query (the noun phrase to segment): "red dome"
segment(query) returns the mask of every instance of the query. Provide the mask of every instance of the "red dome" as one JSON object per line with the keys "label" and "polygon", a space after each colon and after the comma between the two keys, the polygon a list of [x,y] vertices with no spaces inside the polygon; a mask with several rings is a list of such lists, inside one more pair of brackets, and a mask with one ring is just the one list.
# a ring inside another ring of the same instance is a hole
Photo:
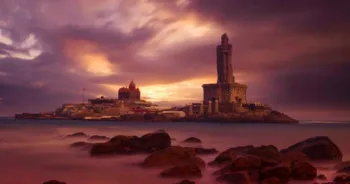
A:
{"label": "red dome", "polygon": [[132,80],[129,85],[129,89],[131,90],[135,90],[136,86],[133,80]]}

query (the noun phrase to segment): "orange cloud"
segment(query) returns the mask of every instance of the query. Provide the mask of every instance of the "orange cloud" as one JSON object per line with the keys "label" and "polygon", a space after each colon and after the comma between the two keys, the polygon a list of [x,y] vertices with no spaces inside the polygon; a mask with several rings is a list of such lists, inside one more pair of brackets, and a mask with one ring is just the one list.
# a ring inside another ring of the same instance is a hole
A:
{"label": "orange cloud", "polygon": [[69,57],[72,60],[78,63],[80,67],[84,69],[87,72],[93,75],[100,76],[108,76],[116,73],[116,67],[112,65],[108,58],[103,51],[101,51],[97,44],[90,41],[84,40],[66,40],[64,43],[64,51],[65,55]]}

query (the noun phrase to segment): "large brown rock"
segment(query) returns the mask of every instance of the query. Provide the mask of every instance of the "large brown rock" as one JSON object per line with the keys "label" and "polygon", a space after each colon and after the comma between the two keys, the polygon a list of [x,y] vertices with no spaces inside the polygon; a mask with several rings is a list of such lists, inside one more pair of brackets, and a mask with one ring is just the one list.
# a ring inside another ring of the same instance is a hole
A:
{"label": "large brown rock", "polygon": [[202,177],[202,173],[200,168],[197,165],[193,164],[187,164],[185,165],[181,165],[175,166],[169,169],[163,171],[160,175],[163,177],[173,177],[190,178],[197,178]]}
{"label": "large brown rock", "polygon": [[262,146],[253,148],[248,150],[247,153],[249,155],[253,155],[258,157],[262,160],[261,161],[262,166],[273,166],[278,164],[281,163],[282,159],[282,157],[280,153],[276,147],[272,145],[267,145],[269,146]]}
{"label": "large brown rock", "polygon": [[292,164],[292,162],[297,161],[304,162],[308,162],[309,160],[308,156],[304,153],[299,151],[291,151],[287,152],[283,154],[282,155],[282,160],[283,162],[288,164]]}
{"label": "large brown rock", "polygon": [[261,165],[261,159],[258,157],[251,155],[248,155],[237,158],[233,163],[227,165],[221,169],[218,169],[220,170],[214,172],[214,174],[220,174],[222,175],[228,173],[242,171],[256,171],[260,169]]}
{"label": "large brown rock", "polygon": [[302,162],[294,161],[291,167],[291,177],[296,180],[312,180],[316,178],[317,176],[317,169],[313,166],[310,164],[306,162]]}
{"label": "large brown rock", "polygon": [[44,184],[65,184],[67,183],[55,180],[50,180],[43,183]]}
{"label": "large brown rock", "polygon": [[243,146],[241,147],[236,147],[230,148],[224,151],[217,156],[213,161],[208,164],[213,165],[222,165],[234,162],[237,158],[237,157],[241,155],[244,155],[251,149],[255,147],[251,146]]}
{"label": "large brown rock", "polygon": [[269,178],[275,177],[279,179],[281,183],[287,183],[289,180],[291,175],[291,171],[289,167],[290,166],[288,166],[281,164],[280,165],[269,167],[268,167],[261,169],[260,174],[260,180],[263,180]]}
{"label": "large brown rock", "polygon": [[85,138],[89,136],[83,132],[77,132],[66,136],[66,138]]}
{"label": "large brown rock", "polygon": [[287,148],[288,149],[281,150],[282,153],[286,153],[292,151],[297,151],[305,153],[310,160],[317,161],[341,161],[343,156],[340,150],[337,145],[332,142],[328,137],[324,136],[319,136],[311,138],[310,138],[293,145]]}
{"label": "large brown rock", "polygon": [[229,183],[227,184],[251,184],[252,182],[250,178],[249,173],[245,171],[241,171],[239,172],[235,172],[227,173],[222,175],[217,178],[217,181]]}
{"label": "large brown rock", "polygon": [[171,139],[168,133],[164,132],[161,132],[157,131],[159,132],[150,133],[143,135],[145,136],[140,137],[140,142],[143,150],[147,152],[153,152],[159,150],[164,149],[170,146],[171,146]]}
{"label": "large brown rock", "polygon": [[142,165],[146,167],[155,167],[174,166],[181,165],[192,164],[196,165],[200,167],[205,167],[205,163],[201,158],[197,157],[195,152],[194,149],[190,148],[186,148],[178,146],[174,146],[161,150],[157,151],[145,158]]}

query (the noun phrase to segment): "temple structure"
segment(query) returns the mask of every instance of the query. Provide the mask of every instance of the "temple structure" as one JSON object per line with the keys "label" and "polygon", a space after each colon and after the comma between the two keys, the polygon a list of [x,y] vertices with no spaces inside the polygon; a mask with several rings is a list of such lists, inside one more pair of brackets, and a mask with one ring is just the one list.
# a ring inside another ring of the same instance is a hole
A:
{"label": "temple structure", "polygon": [[204,94],[203,99],[204,103],[212,102],[211,104],[219,103],[222,104],[233,104],[231,103],[239,104],[243,104],[247,102],[246,97],[247,85],[241,84],[235,82],[235,77],[233,76],[232,57],[232,46],[229,42],[229,39],[226,33],[221,36],[221,44],[217,46],[216,50],[217,60],[216,62],[217,66],[217,83],[209,84],[202,84]]}
{"label": "temple structure", "polygon": [[127,87],[123,87],[119,89],[118,94],[118,99],[121,100],[140,100],[140,92],[139,88],[137,88],[134,82],[135,81],[131,81],[128,88]]}

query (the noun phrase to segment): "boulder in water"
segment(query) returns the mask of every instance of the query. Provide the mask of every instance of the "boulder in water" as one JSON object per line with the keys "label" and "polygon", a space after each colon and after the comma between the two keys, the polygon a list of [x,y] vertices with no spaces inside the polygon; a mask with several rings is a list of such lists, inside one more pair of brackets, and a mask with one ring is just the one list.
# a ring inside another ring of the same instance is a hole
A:
{"label": "boulder in water", "polygon": [[217,181],[224,182],[232,184],[251,184],[252,182],[250,178],[249,173],[245,171],[241,171],[239,172],[235,172],[227,173],[222,175],[217,178]]}
{"label": "boulder in water", "polygon": [[341,161],[342,159],[342,154],[338,146],[331,141],[329,137],[323,136],[319,136],[311,138],[310,138],[295,144],[287,148],[288,149],[281,150],[282,153],[286,153],[292,151],[297,151],[305,153],[310,160],[315,161]]}
{"label": "boulder in water", "polygon": [[316,178],[317,176],[317,169],[313,166],[310,164],[306,162],[302,162],[294,161],[291,167],[291,177],[296,180],[312,180]]}
{"label": "boulder in water", "polygon": [[200,167],[205,167],[205,163],[201,158],[197,157],[195,152],[194,149],[181,147],[179,146],[173,146],[162,150],[157,151],[146,157],[142,164],[145,167],[161,167],[174,166],[188,164],[192,164],[196,165]]}
{"label": "boulder in water", "polygon": [[90,139],[87,140],[109,140],[110,138],[106,136],[94,135],[88,138]]}
{"label": "boulder in water", "polygon": [[198,138],[194,137],[190,137],[186,139],[182,142],[189,143],[202,143],[202,141]]}
{"label": "boulder in water", "polygon": [[66,136],[66,138],[85,138],[89,136],[83,132],[77,132]]}

